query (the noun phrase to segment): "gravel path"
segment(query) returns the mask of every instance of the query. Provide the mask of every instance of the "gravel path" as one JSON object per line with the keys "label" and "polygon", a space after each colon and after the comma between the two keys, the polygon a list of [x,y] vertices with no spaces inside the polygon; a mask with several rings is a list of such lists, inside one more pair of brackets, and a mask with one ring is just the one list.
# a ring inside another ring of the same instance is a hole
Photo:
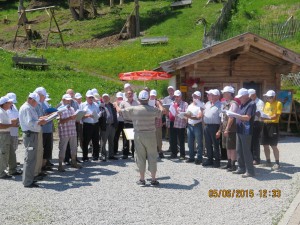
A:
{"label": "gravel path", "polygon": [[[1,224],[60,224],[173,224],[243,224],[276,224],[280,219],[299,190],[300,186],[300,159],[299,155],[300,143],[300,138],[294,137],[283,137],[279,145],[283,169],[278,172],[273,172],[268,168],[256,168],[257,177],[245,179],[220,169],[206,168],[176,160],[162,159],[158,165],[158,176],[161,185],[157,188],[150,187],[149,180],[147,187],[140,187],[135,184],[138,175],[134,161],[131,159],[114,162],[89,162],[84,164],[84,168],[79,171],[68,167],[66,173],[60,173],[53,171],[49,172],[49,176],[43,181],[38,183],[43,187],[36,189],[26,189],[22,185],[20,176],[12,180],[0,180],[0,218]],[[253,198],[247,197],[241,198],[237,196],[229,198],[217,197],[211,199],[208,195],[209,189],[253,190],[254,194]],[[267,198],[260,198],[259,193],[263,189],[270,190],[277,189],[281,191],[281,197],[272,199],[267,192]],[[18,160],[23,164],[23,145],[19,145],[17,152]],[[57,140],[54,145],[54,161],[57,165]],[[168,144],[164,143],[163,149],[168,149]],[[151,178],[148,173],[147,178]]]}

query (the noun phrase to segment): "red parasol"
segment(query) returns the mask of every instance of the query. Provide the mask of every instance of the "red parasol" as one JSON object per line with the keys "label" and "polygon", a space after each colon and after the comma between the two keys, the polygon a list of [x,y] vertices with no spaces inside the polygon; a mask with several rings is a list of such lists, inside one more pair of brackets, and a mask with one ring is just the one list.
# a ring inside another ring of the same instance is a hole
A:
{"label": "red parasol", "polygon": [[143,81],[158,80],[164,80],[169,79],[173,76],[165,72],[153,71],[149,71],[145,70],[143,71],[136,71],[132,72],[120,73],[119,76],[120,80],[126,81],[133,80]]}

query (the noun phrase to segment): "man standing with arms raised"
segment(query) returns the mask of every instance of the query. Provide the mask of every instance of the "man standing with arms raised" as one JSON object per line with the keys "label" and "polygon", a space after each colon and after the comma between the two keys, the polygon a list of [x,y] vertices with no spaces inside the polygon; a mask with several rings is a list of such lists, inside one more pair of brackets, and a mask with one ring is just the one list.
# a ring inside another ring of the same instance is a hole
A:
{"label": "man standing with arms raised", "polygon": [[158,103],[159,109],[148,105],[149,93],[144,90],[140,92],[138,97],[141,105],[132,107],[128,107],[125,109],[121,109],[115,104],[117,111],[122,113],[125,118],[129,118],[133,121],[134,133],[134,137],[136,148],[135,160],[139,169],[140,179],[137,183],[140,186],[145,186],[145,179],[146,161],[148,161],[148,167],[151,174],[151,186],[158,186],[159,182],[156,180],[157,162],[157,149],[155,127],[155,118],[160,118],[163,108],[159,102]]}

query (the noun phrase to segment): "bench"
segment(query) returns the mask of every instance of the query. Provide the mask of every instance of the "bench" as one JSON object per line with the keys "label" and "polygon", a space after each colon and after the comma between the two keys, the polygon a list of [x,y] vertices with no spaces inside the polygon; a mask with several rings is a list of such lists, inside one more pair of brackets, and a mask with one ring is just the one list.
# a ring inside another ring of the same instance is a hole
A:
{"label": "bench", "polygon": [[16,55],[12,57],[13,62],[15,67],[20,66],[24,68],[27,67],[41,67],[42,70],[47,69],[49,65],[47,63],[47,59],[43,58],[43,55],[41,58],[29,57],[21,57],[17,55]]}
{"label": "bench", "polygon": [[171,4],[171,9],[173,9],[177,7],[187,6],[191,7],[192,1],[193,0],[178,0],[180,1],[176,1]]}
{"label": "bench", "polygon": [[144,45],[160,44],[164,44],[168,43],[168,39],[169,41],[168,37],[151,37],[147,38],[141,38],[141,44]]}

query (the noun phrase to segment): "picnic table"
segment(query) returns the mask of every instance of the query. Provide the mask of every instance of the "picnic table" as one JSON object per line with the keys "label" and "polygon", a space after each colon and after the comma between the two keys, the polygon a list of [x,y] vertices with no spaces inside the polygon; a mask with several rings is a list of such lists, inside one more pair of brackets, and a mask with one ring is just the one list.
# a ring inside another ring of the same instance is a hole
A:
{"label": "picnic table", "polygon": [[178,0],[180,1],[176,1],[171,4],[171,9],[173,9],[177,7],[187,6],[191,7],[192,1],[193,0]]}

